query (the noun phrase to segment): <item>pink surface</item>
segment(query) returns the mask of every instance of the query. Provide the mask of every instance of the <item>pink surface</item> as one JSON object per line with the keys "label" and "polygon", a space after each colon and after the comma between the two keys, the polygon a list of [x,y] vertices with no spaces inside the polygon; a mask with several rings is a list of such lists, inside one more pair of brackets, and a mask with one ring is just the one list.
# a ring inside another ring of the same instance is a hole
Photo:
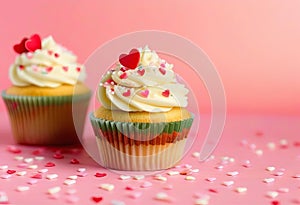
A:
{"label": "pink surface", "polygon": [[[24,36],[28,36],[34,33],[39,33],[44,37],[51,34],[56,40],[75,52],[82,63],[98,46],[122,34],[139,30],[154,29],[168,31],[184,36],[197,44],[208,54],[216,66],[224,83],[228,102],[228,110],[236,112],[251,112],[299,114],[300,92],[300,81],[298,80],[300,63],[298,55],[300,36],[300,15],[299,10],[300,2],[294,0],[286,2],[278,0],[269,0],[258,2],[249,0],[239,1],[192,1],[187,3],[179,0],[154,1],[141,3],[143,2],[136,0],[129,3],[125,1],[69,0],[64,1],[56,0],[33,1],[35,0],[19,1],[14,0],[3,3],[0,9],[0,53],[1,59],[0,63],[1,89],[8,87],[10,83],[7,77],[7,68],[13,62],[15,55],[11,47]],[[208,109],[210,101],[202,97],[203,106]],[[0,108],[4,104],[0,102]]]}
{"label": "pink surface", "polygon": [[[68,148],[45,148],[25,146],[17,146],[22,152],[18,154],[11,153],[7,150],[13,142],[6,114],[1,113],[1,122],[0,167],[7,164],[8,168],[0,171],[0,192],[5,192],[11,204],[22,205],[41,203],[46,204],[97,204],[91,197],[102,197],[100,204],[112,204],[113,200],[121,201],[127,204],[166,204],[170,202],[164,202],[154,199],[158,192],[164,192],[174,200],[169,204],[195,204],[196,196],[210,196],[209,204],[300,204],[300,178],[294,178],[300,174],[300,143],[298,134],[299,130],[300,117],[269,115],[271,116],[251,115],[229,115],[227,121],[222,139],[210,160],[200,163],[196,158],[192,157],[192,153],[200,151],[203,132],[199,132],[198,139],[192,149],[179,165],[191,165],[193,169],[199,169],[199,173],[191,173],[197,179],[193,181],[185,180],[186,175],[169,176],[166,171],[159,174],[167,177],[167,182],[154,180],[152,176],[146,176],[145,179],[137,180],[132,179],[124,180],[119,180],[119,174],[106,170],[98,165],[83,151],[77,154],[75,149]],[[75,184],[69,186],[62,184],[68,176],[79,174],[78,168],[85,168],[87,175],[83,177],[78,177]],[[33,162],[24,163],[30,165],[39,165],[36,169],[21,168],[17,166],[25,162],[16,161],[15,156],[21,156],[25,158],[34,158]],[[44,168],[48,168],[49,172],[42,174],[42,179],[37,179],[37,183],[33,185],[26,184],[37,171]],[[28,173],[23,176],[18,176],[14,172],[9,179],[1,179],[1,177],[7,175],[8,169],[19,172],[24,170]],[[103,183],[109,183],[114,185],[115,189],[111,191],[102,190],[98,188]],[[61,187],[61,191],[53,196],[46,193],[48,189],[57,186]],[[15,191],[18,186],[28,186],[30,190],[22,192]],[[273,199],[267,196],[269,191],[276,191],[280,194]],[[235,191],[237,187],[247,187],[247,192],[239,194]],[[59,174],[57,179],[50,180],[46,179],[47,174],[55,174]],[[64,159],[56,159],[52,156],[58,151],[63,155]],[[152,186],[147,188],[139,187],[146,181],[152,182]],[[202,123],[208,125],[208,116],[202,116]],[[238,171],[238,176],[227,176],[228,172]],[[57,166],[51,167],[45,167],[46,162],[53,162]],[[267,183],[262,181],[268,178],[274,178],[275,182]],[[233,180],[233,185],[227,187],[221,184]],[[96,172],[108,174],[103,177],[95,177]],[[71,164],[70,161],[75,158],[80,164]],[[267,171],[266,168],[271,166],[275,167],[274,171]],[[36,160],[35,156],[44,156],[44,160]],[[217,178],[212,183],[206,180],[213,177]],[[181,171],[185,168],[175,168],[171,170]],[[170,185],[174,187],[170,190],[164,189]],[[77,190],[72,194],[66,194],[71,190]],[[275,146],[273,150],[269,143],[274,143]],[[135,189],[126,191],[126,186]],[[139,196],[135,199],[129,197],[134,195]],[[34,155],[39,150],[43,152]],[[223,169],[217,169],[221,164]],[[274,176],[281,173],[283,176]],[[245,163],[248,159],[250,164]],[[263,153],[259,155],[260,149]],[[247,167],[244,165],[252,165]]]}

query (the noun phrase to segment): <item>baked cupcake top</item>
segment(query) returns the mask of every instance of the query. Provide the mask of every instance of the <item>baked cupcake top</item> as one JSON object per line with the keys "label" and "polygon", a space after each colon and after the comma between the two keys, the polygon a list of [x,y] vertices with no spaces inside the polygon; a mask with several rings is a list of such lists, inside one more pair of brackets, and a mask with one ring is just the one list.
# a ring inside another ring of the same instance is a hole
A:
{"label": "baked cupcake top", "polygon": [[132,49],[128,55],[124,54],[120,55],[118,63],[102,77],[98,92],[98,99],[105,108],[113,110],[120,110],[128,112],[144,111],[149,112],[165,112],[169,111],[174,107],[186,107],[188,103],[187,100],[188,89],[182,84],[177,81],[176,76],[173,70],[173,65],[160,58],[155,51],[150,50],[146,45],[144,48]]}
{"label": "baked cupcake top", "polygon": [[70,51],[55,42],[52,36],[50,36],[41,40],[40,35],[34,34],[29,38],[25,38],[18,44],[14,45],[14,50],[19,54],[10,68],[9,75],[11,81],[13,85],[22,87],[29,86],[33,86],[55,88],[65,84],[68,85],[74,85],[78,82],[83,82],[86,76],[85,69],[83,65],[77,63],[77,57]]}

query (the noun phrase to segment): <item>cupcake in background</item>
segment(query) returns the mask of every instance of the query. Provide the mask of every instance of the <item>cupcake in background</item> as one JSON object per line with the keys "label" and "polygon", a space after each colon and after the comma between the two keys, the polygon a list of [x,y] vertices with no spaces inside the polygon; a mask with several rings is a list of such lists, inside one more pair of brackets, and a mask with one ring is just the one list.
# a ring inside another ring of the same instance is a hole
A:
{"label": "cupcake in background", "polygon": [[109,168],[118,170],[137,171],[152,171],[170,168],[180,161],[183,156],[186,142],[193,120],[192,114],[185,108],[188,104],[187,95],[189,91],[184,85],[179,83],[173,70],[173,65],[168,63],[164,60],[160,59],[156,52],[151,50],[147,46],[144,48],[136,49],[132,49],[128,55],[124,54],[120,55],[119,62],[102,77],[98,91],[98,98],[101,104],[99,108],[89,115],[95,134],[102,166]]}
{"label": "cupcake in background", "polygon": [[[82,133],[86,113],[89,102],[90,94],[90,90],[83,84],[86,77],[85,68],[83,65],[77,63],[77,57],[70,51],[55,42],[52,36],[42,39],[36,33],[29,38],[24,38],[20,43],[15,45],[14,49],[18,55],[9,70],[9,77],[13,85],[2,92],[2,97],[5,102],[9,115],[13,135],[17,143],[32,145],[67,145],[79,143],[77,135]],[[77,113],[76,117],[81,127],[76,130],[73,122],[72,107]]]}

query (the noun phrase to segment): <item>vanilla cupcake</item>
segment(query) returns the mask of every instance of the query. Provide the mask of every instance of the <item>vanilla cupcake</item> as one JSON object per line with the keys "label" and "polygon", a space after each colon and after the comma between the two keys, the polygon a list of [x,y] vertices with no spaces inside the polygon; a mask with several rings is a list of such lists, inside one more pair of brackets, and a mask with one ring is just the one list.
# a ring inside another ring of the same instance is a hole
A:
{"label": "vanilla cupcake", "polygon": [[[90,91],[83,83],[86,77],[85,68],[83,65],[77,63],[77,57],[67,49],[56,43],[52,37],[50,36],[41,40],[40,36],[36,34],[28,38],[24,38],[21,43],[14,46],[14,50],[19,54],[10,68],[9,73],[9,77],[13,85],[2,92],[2,97],[5,102],[9,115],[13,135],[17,143],[33,145],[66,145],[79,143],[77,134],[81,135],[88,106],[90,95]],[[72,113],[72,107],[76,112],[76,125],[78,125],[75,130]]]}
{"label": "vanilla cupcake", "polygon": [[148,171],[166,169],[172,167],[182,158],[188,134],[193,122],[193,115],[185,108],[188,104],[187,94],[188,90],[184,85],[179,83],[173,70],[173,66],[160,58],[155,52],[146,47],[142,49],[132,49],[128,55],[121,55],[117,64],[102,77],[98,92],[98,96],[101,106],[90,115],[91,122],[96,136],[102,166],[112,169],[134,171]]}

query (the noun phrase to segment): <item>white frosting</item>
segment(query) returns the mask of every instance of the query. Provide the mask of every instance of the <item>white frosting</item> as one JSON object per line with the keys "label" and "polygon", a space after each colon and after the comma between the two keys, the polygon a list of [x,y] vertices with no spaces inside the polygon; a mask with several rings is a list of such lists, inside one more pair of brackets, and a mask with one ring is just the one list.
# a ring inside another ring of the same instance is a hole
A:
{"label": "white frosting", "polygon": [[159,58],[155,51],[151,51],[147,46],[143,49],[139,49],[140,53],[140,60],[139,65],[136,69],[122,70],[122,65],[118,64],[112,70],[107,72],[102,78],[98,93],[99,100],[106,109],[129,111],[164,112],[171,110],[174,107],[187,107],[187,96],[188,91],[183,84],[178,83],[176,79],[176,75],[172,69],[173,65],[167,63],[163,60]]}
{"label": "white frosting", "polygon": [[72,53],[68,50],[55,42],[53,38],[50,36],[42,40],[41,49],[38,49],[33,52],[23,53],[16,57],[15,63],[11,65],[9,75],[11,81],[13,85],[18,86],[27,86],[32,85],[42,87],[57,87],[63,84],[75,85],[78,82],[76,81],[83,82],[86,76],[85,70],[84,66],[77,63],[77,57]]}

